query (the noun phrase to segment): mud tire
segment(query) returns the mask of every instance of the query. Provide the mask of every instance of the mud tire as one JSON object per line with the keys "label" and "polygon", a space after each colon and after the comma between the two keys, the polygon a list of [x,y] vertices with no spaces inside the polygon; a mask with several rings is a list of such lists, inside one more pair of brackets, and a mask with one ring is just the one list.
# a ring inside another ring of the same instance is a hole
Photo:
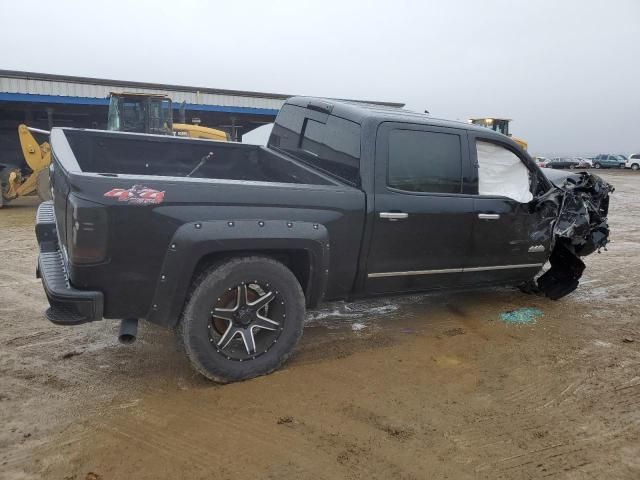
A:
{"label": "mud tire", "polygon": [[[305,299],[301,286],[292,272],[283,264],[267,257],[248,256],[231,259],[217,264],[204,271],[194,282],[177,330],[185,351],[193,367],[205,377],[219,383],[225,383],[243,380],[271,373],[282,365],[290,355],[302,335],[305,315]],[[211,343],[208,330],[211,318],[212,301],[224,294],[230,287],[253,278],[270,283],[282,296],[286,318],[277,342],[264,353],[255,358],[240,362],[228,359],[220,352],[216,351],[215,345]]]}

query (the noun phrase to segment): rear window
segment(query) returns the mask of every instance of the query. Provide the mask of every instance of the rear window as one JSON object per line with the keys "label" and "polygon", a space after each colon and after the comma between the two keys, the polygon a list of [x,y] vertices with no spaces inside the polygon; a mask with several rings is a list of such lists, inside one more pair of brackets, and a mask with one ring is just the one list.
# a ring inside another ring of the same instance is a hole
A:
{"label": "rear window", "polygon": [[269,142],[270,146],[283,150],[294,155],[299,159],[310,165],[350,184],[359,186],[360,142],[361,131],[360,125],[333,115],[318,114],[301,107],[290,105],[285,105],[278,114]]}

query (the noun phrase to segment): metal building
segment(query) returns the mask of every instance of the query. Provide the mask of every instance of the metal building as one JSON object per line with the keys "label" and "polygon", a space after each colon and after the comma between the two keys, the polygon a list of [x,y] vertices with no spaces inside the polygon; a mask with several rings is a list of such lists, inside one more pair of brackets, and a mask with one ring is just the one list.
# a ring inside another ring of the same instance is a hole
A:
{"label": "metal building", "polygon": [[[174,109],[178,109],[184,101],[187,122],[226,130],[232,139],[239,139],[245,133],[264,124],[273,122],[280,107],[291,95],[160,84],[46,74],[16,71],[0,70],[0,163],[14,163],[21,161],[17,137],[17,128],[20,123],[43,129],[49,129],[53,126],[68,126],[104,129],[106,125],[110,92],[133,92],[163,94],[172,98]],[[403,104],[387,102],[367,102],[402,108]]]}

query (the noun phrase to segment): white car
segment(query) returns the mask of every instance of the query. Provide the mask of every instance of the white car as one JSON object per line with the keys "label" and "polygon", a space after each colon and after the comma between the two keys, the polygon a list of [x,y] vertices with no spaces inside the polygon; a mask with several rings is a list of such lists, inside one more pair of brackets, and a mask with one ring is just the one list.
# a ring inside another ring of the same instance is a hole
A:
{"label": "white car", "polygon": [[593,166],[593,160],[585,157],[576,157],[576,159],[589,166],[586,168],[592,168]]}
{"label": "white car", "polygon": [[627,159],[625,163],[626,168],[629,168],[635,171],[639,170],[640,168],[640,153],[635,153],[637,154],[630,154]]}

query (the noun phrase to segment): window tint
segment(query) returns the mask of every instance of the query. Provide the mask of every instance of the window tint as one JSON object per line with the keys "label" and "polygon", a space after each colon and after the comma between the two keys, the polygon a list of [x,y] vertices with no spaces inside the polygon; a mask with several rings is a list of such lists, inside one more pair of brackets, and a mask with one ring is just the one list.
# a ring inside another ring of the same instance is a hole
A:
{"label": "window tint", "polygon": [[398,129],[390,132],[389,139],[388,186],[407,191],[441,193],[461,193],[461,153],[460,136],[452,134]]}
{"label": "window tint", "polygon": [[322,120],[307,117],[308,111],[303,108],[290,105],[285,105],[278,115],[269,142],[270,146],[282,149],[294,155],[298,158],[314,167],[339,178],[353,185],[359,185],[360,139],[361,135],[360,126],[356,123],[331,115],[318,115]]}
{"label": "window tint", "polygon": [[279,147],[285,150],[296,149],[299,143],[300,135],[304,119],[304,109],[302,108],[289,105],[284,105],[277,116],[269,141],[269,146]]}

